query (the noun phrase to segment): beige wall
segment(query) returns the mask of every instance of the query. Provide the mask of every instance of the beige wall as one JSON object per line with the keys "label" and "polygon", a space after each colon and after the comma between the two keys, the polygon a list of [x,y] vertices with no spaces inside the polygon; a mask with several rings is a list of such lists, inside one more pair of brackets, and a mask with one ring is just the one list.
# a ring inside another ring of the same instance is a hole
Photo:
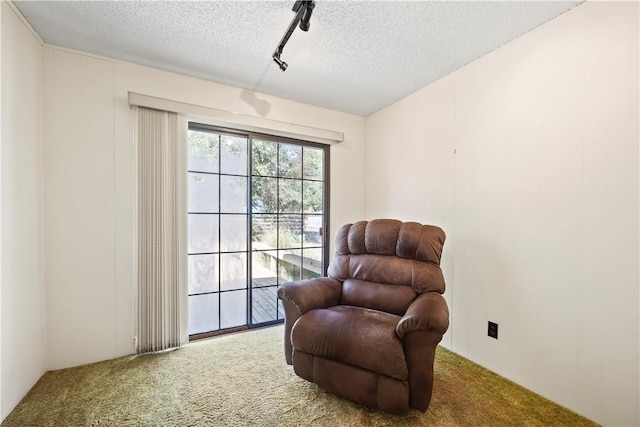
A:
{"label": "beige wall", "polygon": [[[132,126],[127,98],[128,91],[245,114],[258,115],[240,89],[199,80],[126,63],[97,58],[46,46],[44,57],[45,81],[45,144],[44,159],[46,222],[46,256],[48,369],[57,369],[133,353],[134,319],[134,254],[133,250],[134,176]],[[345,141],[331,146],[331,225],[333,229],[346,222],[354,221],[364,216],[364,158],[365,118],[258,94],[262,107],[269,105],[265,118],[344,132]]]}
{"label": "beige wall", "polygon": [[8,414],[45,371],[45,304],[43,234],[42,115],[42,45],[7,2],[1,1],[1,54],[2,58],[1,87],[2,132],[1,137],[1,201],[1,279],[1,378],[0,382],[1,404],[0,419],[4,419]]}
{"label": "beige wall", "polygon": [[[639,425],[639,342],[639,226],[639,106],[638,2],[587,2],[375,114],[367,118],[367,217],[396,217],[442,225],[449,235],[443,263],[448,286],[446,295],[451,311],[451,326],[443,345],[561,404],[606,425]],[[488,320],[499,323],[499,340],[486,337]]]}

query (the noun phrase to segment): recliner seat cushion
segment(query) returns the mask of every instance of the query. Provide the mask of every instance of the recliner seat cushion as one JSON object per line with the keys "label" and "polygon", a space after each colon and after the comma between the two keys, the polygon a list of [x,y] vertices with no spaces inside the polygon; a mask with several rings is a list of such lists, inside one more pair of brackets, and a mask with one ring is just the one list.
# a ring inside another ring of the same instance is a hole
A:
{"label": "recliner seat cushion", "polygon": [[311,310],[300,317],[293,326],[291,334],[291,341],[294,349],[307,353],[343,362],[389,376],[403,381],[408,380],[408,372],[402,344],[395,332],[400,316],[366,308],[341,305],[323,309]]}

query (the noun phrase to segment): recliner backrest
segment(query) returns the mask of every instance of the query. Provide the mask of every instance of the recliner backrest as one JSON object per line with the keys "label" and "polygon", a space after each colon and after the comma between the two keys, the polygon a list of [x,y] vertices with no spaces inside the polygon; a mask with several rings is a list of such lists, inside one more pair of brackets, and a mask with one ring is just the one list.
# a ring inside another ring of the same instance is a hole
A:
{"label": "recliner backrest", "polygon": [[[426,292],[444,293],[445,285],[440,265],[442,251],[446,236],[440,227],[388,219],[368,220],[345,225],[338,231],[336,238],[336,252],[328,270],[328,275],[344,282],[341,304],[346,304],[367,307],[402,315],[416,295]],[[403,288],[388,288],[384,285],[395,285]]]}

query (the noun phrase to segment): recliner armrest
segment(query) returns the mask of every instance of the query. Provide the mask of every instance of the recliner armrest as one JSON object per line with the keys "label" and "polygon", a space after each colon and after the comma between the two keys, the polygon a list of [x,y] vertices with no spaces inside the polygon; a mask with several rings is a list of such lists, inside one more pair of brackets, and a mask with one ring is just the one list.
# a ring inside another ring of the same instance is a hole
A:
{"label": "recliner armrest", "polygon": [[313,309],[325,308],[339,304],[342,291],[342,283],[336,279],[332,278],[315,278],[285,283],[282,287],[278,289],[278,297],[295,305],[301,315]]}
{"label": "recliner armrest", "polygon": [[449,324],[449,314],[447,305],[445,299],[441,294],[434,292],[427,292],[418,296],[411,304],[408,308],[405,314],[401,319],[396,327],[396,334],[401,340],[409,332],[419,330],[427,330],[443,334],[447,331]]}

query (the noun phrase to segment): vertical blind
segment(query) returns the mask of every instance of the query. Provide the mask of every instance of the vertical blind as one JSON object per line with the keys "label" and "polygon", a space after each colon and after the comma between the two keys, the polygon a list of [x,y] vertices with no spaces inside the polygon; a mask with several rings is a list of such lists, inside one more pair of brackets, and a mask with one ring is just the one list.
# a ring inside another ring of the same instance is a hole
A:
{"label": "vertical blind", "polygon": [[178,115],[174,113],[135,106],[138,180],[137,197],[137,250],[138,254],[137,321],[137,353],[146,353],[179,346],[181,342],[181,305],[179,255],[179,215],[177,167],[178,149]]}

